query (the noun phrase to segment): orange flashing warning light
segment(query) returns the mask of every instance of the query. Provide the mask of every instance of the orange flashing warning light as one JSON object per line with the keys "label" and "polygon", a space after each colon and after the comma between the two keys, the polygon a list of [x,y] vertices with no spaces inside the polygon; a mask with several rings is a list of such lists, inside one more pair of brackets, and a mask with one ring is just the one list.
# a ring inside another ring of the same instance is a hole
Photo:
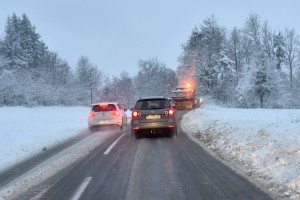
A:
{"label": "orange flashing warning light", "polygon": [[190,83],[187,83],[187,88],[190,88],[191,87]]}

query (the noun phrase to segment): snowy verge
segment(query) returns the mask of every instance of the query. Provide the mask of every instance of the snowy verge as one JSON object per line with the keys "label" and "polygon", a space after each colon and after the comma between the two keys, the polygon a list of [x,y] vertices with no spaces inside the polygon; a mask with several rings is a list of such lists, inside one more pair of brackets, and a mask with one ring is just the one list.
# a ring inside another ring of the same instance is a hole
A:
{"label": "snowy verge", "polygon": [[20,161],[41,152],[44,147],[49,148],[55,146],[56,144],[73,137],[77,135],[82,131],[87,129],[87,119],[89,108],[87,107],[37,107],[33,108],[17,107],[1,107],[0,112],[0,171],[15,164]]}
{"label": "snowy verge", "polygon": [[239,169],[244,169],[243,173],[247,172],[248,178],[260,180],[270,188],[271,192],[279,198],[300,199],[300,110],[292,109],[287,110],[263,109],[237,109],[223,108],[213,105],[205,105],[204,109],[197,109],[184,115],[181,125],[185,132],[190,134],[198,141],[217,154],[227,162],[234,162],[239,164]]}
{"label": "snowy verge", "polygon": [[97,147],[106,141],[112,134],[116,134],[118,132],[108,131],[102,131],[91,135],[87,137],[75,144],[71,146],[32,169],[28,172],[23,175],[2,188],[0,188],[0,200],[11,199],[17,199],[19,195],[25,192],[29,189],[37,186],[44,181],[48,179],[61,171],[66,168],[70,166],[87,155]]}

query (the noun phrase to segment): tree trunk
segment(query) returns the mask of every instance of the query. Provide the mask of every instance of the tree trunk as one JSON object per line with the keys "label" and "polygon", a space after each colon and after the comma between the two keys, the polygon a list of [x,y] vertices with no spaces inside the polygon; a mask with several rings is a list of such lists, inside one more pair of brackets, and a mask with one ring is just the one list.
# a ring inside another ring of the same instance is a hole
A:
{"label": "tree trunk", "polygon": [[260,98],[260,107],[263,108],[263,95],[261,95]]}
{"label": "tree trunk", "polygon": [[290,65],[290,85],[292,89],[293,87],[293,68],[291,64]]}

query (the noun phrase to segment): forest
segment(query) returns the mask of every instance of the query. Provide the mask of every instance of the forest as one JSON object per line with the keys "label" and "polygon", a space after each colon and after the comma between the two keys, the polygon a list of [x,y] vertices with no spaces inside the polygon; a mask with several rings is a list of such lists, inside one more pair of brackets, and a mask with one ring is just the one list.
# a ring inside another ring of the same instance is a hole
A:
{"label": "forest", "polygon": [[267,21],[262,21],[257,14],[250,14],[246,20],[242,28],[233,28],[233,30],[228,31],[223,27],[218,24],[214,16],[208,17],[198,26],[193,29],[190,37],[187,42],[183,45],[183,53],[179,56],[180,66],[183,69],[189,66],[195,66],[196,71],[197,89],[198,94],[211,96],[216,101],[227,106],[245,108],[300,108],[300,45],[299,37],[294,30],[273,30]]}
{"label": "forest", "polygon": [[138,70],[136,75],[130,76],[125,70],[111,77],[105,74],[101,68],[91,62],[87,56],[80,56],[76,66],[71,66],[55,52],[49,50],[34,26],[26,15],[19,16],[13,14],[6,19],[5,32],[0,40],[0,106],[88,106],[93,103],[104,101],[118,101],[127,107],[132,107],[136,99],[141,96],[158,95],[169,96],[171,91],[178,83],[178,71],[183,71],[192,65],[195,69],[196,90],[198,96],[211,98],[220,104],[231,107],[250,108],[300,108],[300,42],[299,37],[294,30],[273,30],[267,21],[262,21],[257,14],[250,14],[245,21],[244,27],[238,28],[229,31],[220,25],[213,15],[208,17],[192,30],[190,35],[182,46],[182,53],[178,57],[178,67],[175,71],[156,58],[151,58],[137,61]]}

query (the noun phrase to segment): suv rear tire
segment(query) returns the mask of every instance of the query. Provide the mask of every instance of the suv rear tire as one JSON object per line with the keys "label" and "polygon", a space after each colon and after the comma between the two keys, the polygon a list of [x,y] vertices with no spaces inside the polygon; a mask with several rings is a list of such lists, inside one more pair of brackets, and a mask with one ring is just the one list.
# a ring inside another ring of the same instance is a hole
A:
{"label": "suv rear tire", "polygon": [[140,139],[141,138],[141,134],[137,132],[132,133],[134,134],[135,139]]}

